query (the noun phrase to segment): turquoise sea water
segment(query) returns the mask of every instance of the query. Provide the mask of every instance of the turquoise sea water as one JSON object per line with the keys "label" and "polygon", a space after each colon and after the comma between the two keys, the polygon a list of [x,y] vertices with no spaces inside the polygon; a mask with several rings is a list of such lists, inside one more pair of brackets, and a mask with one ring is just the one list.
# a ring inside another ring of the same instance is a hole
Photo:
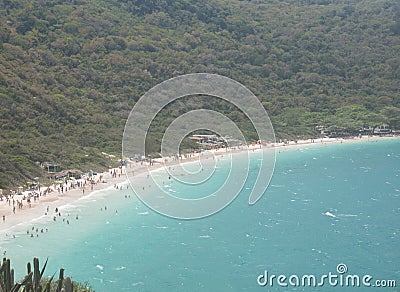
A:
{"label": "turquoise sea water", "polygon": [[[318,279],[329,272],[339,275],[336,269],[338,264],[346,264],[348,270],[346,274],[371,275],[375,279],[395,280],[400,284],[400,139],[382,141],[334,145],[307,146],[277,153],[276,169],[270,185],[262,199],[255,205],[249,206],[247,202],[255,171],[251,172],[244,188],[235,201],[219,213],[203,219],[187,221],[167,218],[152,211],[139,201],[129,189],[117,190],[111,189],[98,193],[62,209],[63,216],[70,224],[61,220],[29,223],[18,232],[15,239],[10,239],[1,243],[1,249],[6,250],[18,275],[25,271],[26,262],[37,256],[43,261],[49,256],[48,276],[62,266],[77,281],[88,281],[98,291],[343,291],[345,287],[325,285],[321,287],[280,287],[276,282],[262,287],[257,284],[257,277],[266,270],[271,274],[297,275],[314,274]],[[172,182],[159,174],[157,180],[167,182],[166,191],[184,194],[186,190],[176,182]],[[33,226],[50,230],[31,239],[25,232]],[[352,288],[356,291],[396,291],[395,288],[361,288]],[[255,170],[259,158],[253,153],[251,169]],[[223,158],[219,166],[217,175],[223,175],[225,170]],[[215,187],[216,181],[210,180],[210,188]]]}

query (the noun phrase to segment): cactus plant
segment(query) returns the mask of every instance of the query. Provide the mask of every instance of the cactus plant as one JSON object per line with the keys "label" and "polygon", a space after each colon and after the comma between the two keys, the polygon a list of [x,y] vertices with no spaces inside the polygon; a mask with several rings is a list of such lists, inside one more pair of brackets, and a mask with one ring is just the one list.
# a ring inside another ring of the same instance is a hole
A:
{"label": "cactus plant", "polygon": [[[56,283],[52,282],[56,273],[54,273],[50,279],[42,279],[48,262],[48,258],[40,271],[39,265],[39,258],[33,258],[33,271],[30,263],[27,264],[27,274],[23,280],[14,284],[14,270],[10,268],[10,259],[3,258],[2,264],[0,267],[0,292],[18,292],[22,287],[24,292],[48,292],[61,291],[72,292],[74,286],[70,277],[68,275],[64,280],[64,270],[62,267],[59,272],[59,278]],[[78,288],[77,292],[82,291],[93,291],[81,284],[76,284]]]}
{"label": "cactus plant", "polygon": [[11,290],[11,292],[15,292],[19,291],[19,289],[23,286],[25,286],[25,291],[30,291],[30,288],[28,288],[27,284],[32,281],[32,278],[33,274],[31,271],[24,279],[22,282],[18,283],[17,282]]}
{"label": "cactus plant", "polygon": [[11,280],[11,286],[14,286],[14,269],[11,269],[10,277],[11,276],[10,278]]}
{"label": "cactus plant", "polygon": [[57,288],[57,292],[60,292],[62,288],[62,285],[64,277],[64,270],[62,267],[60,270],[58,284]]}
{"label": "cactus plant", "polygon": [[39,260],[38,258],[34,258],[33,261],[34,272],[33,276],[34,280],[33,279],[34,285],[34,290],[37,291],[37,290],[41,291],[40,282],[40,273],[39,264]]}
{"label": "cactus plant", "polygon": [[9,291],[11,290],[13,283],[11,283],[11,276],[10,265],[10,261],[8,258],[6,261],[5,278],[6,285],[4,286],[6,286],[6,290]]}
{"label": "cactus plant", "polygon": [[64,283],[65,287],[65,292],[71,292],[73,291],[71,278],[68,276],[67,276],[64,281],[65,285]]}

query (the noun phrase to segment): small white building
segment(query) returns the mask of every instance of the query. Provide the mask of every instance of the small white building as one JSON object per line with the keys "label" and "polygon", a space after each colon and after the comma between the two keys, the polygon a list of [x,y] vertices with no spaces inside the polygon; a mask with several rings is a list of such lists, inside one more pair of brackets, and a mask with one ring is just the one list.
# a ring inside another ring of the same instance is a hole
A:
{"label": "small white building", "polygon": [[391,132],[391,130],[389,126],[390,125],[384,124],[381,125],[374,128],[374,134],[380,134],[378,135],[385,134],[390,134]]}

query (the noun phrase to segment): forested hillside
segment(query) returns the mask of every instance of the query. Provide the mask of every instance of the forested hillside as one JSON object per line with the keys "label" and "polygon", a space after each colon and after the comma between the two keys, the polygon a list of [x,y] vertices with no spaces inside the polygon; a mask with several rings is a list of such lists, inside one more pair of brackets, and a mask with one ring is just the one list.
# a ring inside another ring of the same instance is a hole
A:
{"label": "forested hillside", "polygon": [[[356,129],[365,125],[388,123],[393,128],[400,128],[400,100],[399,96],[400,64],[400,3],[396,0],[298,0],[294,1],[266,0],[240,1],[212,0],[192,1],[186,0],[42,0],[38,1],[18,0],[2,0],[0,7],[0,189],[42,174],[35,162],[58,161],[64,168],[101,169],[113,162],[100,152],[120,155],[122,135],[125,121],[135,102],[150,88],[162,81],[181,74],[199,72],[217,73],[237,80],[253,91],[269,112],[278,138],[312,137],[315,125],[324,125],[334,129]],[[206,106],[215,108],[246,126],[243,114],[231,107],[218,103],[210,104],[201,99],[178,102],[176,114],[187,105],[195,108]],[[153,127],[153,140],[157,142],[161,128],[162,121]],[[171,115],[171,111],[166,111],[159,120]]]}

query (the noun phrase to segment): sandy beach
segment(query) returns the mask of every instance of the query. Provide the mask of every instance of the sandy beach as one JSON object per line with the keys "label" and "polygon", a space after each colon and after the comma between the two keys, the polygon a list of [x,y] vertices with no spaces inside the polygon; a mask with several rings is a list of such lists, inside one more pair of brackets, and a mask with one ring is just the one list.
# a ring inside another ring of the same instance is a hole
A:
{"label": "sandy beach", "polygon": [[[163,167],[163,159],[154,159],[151,166],[147,163],[129,163],[128,166],[120,169],[113,169],[97,175],[95,180],[95,184],[88,184],[83,187],[82,186],[58,192],[57,189],[45,195],[42,195],[36,200],[31,199],[31,204],[28,204],[24,199],[22,208],[17,207],[17,202],[14,206],[12,199],[7,202],[4,198],[0,203],[0,216],[2,216],[0,224],[0,240],[13,235],[13,228],[39,218],[46,216],[49,220],[58,214],[54,211],[65,205],[72,204],[77,200],[85,196],[89,196],[93,191],[100,190],[112,187],[120,187],[128,182],[126,175],[126,171],[133,171],[135,175],[150,170],[155,170]],[[324,138],[284,142],[266,146],[268,147],[275,147],[276,151],[280,152],[295,148],[299,148],[315,146],[321,146],[321,144],[330,144],[334,143],[339,144],[365,142],[369,141],[371,142],[386,139],[393,139],[399,137],[389,137],[365,136],[345,139],[337,138]],[[255,144],[254,145],[244,146],[232,149],[222,149],[205,151],[209,155],[225,155],[228,153],[235,153],[245,151],[256,151],[261,148],[261,145]],[[204,154],[195,153],[181,159],[179,159],[179,162],[189,162],[197,160],[199,156]],[[15,205],[15,214],[13,210]],[[178,160],[174,161],[178,163]]]}
{"label": "sandy beach", "polygon": [[[63,192],[57,190],[58,184],[55,184],[54,190],[45,194],[40,195],[36,200],[31,199],[30,205],[26,200],[18,200],[15,196],[14,203],[12,198],[7,202],[4,198],[0,203],[0,215],[6,217],[0,218],[2,221],[0,224],[0,239],[12,235],[12,228],[38,218],[48,217],[49,219],[58,214],[54,211],[65,205],[70,204],[83,197],[89,195],[94,191],[104,189],[113,186],[121,184],[126,181],[125,170],[115,169],[117,174],[114,178],[109,171],[99,174],[94,184],[89,184],[79,187],[75,186],[75,188],[65,187],[64,188]],[[22,207],[19,207],[17,201],[22,202]],[[42,190],[47,188],[42,187]],[[101,182],[99,179],[101,175]],[[67,183],[70,185],[71,181]]]}

